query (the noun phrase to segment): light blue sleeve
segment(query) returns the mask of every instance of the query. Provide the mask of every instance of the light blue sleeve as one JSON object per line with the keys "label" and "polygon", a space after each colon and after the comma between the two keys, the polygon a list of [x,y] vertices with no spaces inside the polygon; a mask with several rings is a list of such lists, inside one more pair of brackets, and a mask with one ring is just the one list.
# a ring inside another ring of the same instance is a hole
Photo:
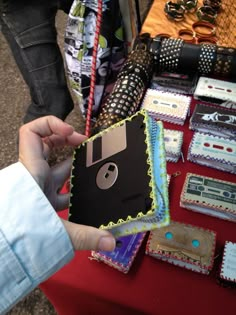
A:
{"label": "light blue sleeve", "polygon": [[66,231],[60,219],[39,187],[30,174],[22,164],[18,162],[0,171],[0,314],[4,314],[15,304],[26,295],[40,283],[45,280],[73,258],[74,254],[72,244]]}

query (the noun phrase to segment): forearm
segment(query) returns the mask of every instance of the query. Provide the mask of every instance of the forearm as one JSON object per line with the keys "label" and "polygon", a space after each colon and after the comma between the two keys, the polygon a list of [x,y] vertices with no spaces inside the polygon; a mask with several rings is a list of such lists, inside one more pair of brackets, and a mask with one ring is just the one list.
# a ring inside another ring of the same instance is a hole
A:
{"label": "forearm", "polygon": [[65,264],[72,258],[74,253],[72,245],[67,233],[61,221],[39,187],[29,173],[21,163],[16,163],[5,169],[0,172],[0,200],[1,204],[0,217],[0,275],[0,312],[1,314],[7,311],[17,302],[27,294],[41,282],[46,279]]}

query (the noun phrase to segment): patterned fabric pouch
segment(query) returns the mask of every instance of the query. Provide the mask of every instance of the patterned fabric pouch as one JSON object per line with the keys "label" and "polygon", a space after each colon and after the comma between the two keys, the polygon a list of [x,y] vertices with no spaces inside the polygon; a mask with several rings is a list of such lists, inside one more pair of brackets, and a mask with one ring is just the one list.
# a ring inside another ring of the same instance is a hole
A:
{"label": "patterned fabric pouch", "polygon": [[95,121],[102,103],[106,97],[111,91],[117,75],[127,55],[127,44],[124,38],[124,33],[123,20],[120,8],[120,4],[118,0],[74,0],[68,16],[65,35],[65,56],[69,83],[81,108],[82,114],[86,119],[86,135],[90,135],[90,125],[91,121]]}

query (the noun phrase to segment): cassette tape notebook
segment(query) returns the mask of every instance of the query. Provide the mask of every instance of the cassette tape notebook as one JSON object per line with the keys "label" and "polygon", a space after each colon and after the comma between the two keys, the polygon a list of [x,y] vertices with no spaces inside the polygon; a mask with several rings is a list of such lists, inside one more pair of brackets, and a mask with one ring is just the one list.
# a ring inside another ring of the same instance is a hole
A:
{"label": "cassette tape notebook", "polygon": [[166,160],[169,162],[178,162],[182,152],[181,151],[182,146],[183,142],[183,133],[182,131],[167,129],[165,127],[164,132],[164,138],[166,154]]}
{"label": "cassette tape notebook", "polygon": [[223,282],[222,284],[234,287],[235,289],[236,285],[236,243],[230,241],[226,241],[224,247],[222,263],[220,269],[220,273],[219,277]]}
{"label": "cassette tape notebook", "polygon": [[211,106],[202,104],[196,104],[193,114],[191,117],[189,127],[193,130],[205,133],[209,133],[215,135],[222,136],[230,138],[236,138],[236,111],[215,106]]}
{"label": "cassette tape notebook", "polygon": [[236,109],[236,83],[220,80],[204,77],[200,77],[197,84],[194,94],[195,99],[204,101],[222,106],[228,108]]}
{"label": "cassette tape notebook", "polygon": [[203,133],[195,132],[192,139],[188,150],[188,154],[187,159],[192,162],[202,165],[217,169],[234,174],[236,174],[236,142],[235,140]]}
{"label": "cassette tape notebook", "polygon": [[151,231],[148,240],[146,247],[146,254],[163,261],[197,272],[208,275],[213,266],[216,241],[216,232],[187,224],[172,221],[169,226]]}
{"label": "cassette tape notebook", "polygon": [[236,222],[236,183],[220,180],[213,178],[199,175],[191,173],[187,173],[186,177],[181,194],[180,201],[180,206],[187,209],[208,215],[227,220],[234,222]]}
{"label": "cassette tape notebook", "polygon": [[119,237],[117,240],[118,245],[116,246],[115,250],[111,252],[99,251],[92,251],[91,254],[94,259],[100,262],[100,261],[124,273],[128,273],[132,265],[147,232],[141,232],[136,234],[125,236]]}
{"label": "cassette tape notebook", "polygon": [[77,223],[94,226],[98,228],[109,229],[117,237],[146,231],[169,224],[169,216],[166,167],[163,124],[152,119],[144,109],[134,115],[110,127],[87,140],[75,150],[71,178],[71,194],[69,212],[69,220]]}
{"label": "cassette tape notebook", "polygon": [[153,117],[158,119],[176,124],[183,125],[186,119],[189,109],[191,101],[191,97],[175,93],[163,92],[148,88],[146,93],[142,104],[142,108],[147,110]]}

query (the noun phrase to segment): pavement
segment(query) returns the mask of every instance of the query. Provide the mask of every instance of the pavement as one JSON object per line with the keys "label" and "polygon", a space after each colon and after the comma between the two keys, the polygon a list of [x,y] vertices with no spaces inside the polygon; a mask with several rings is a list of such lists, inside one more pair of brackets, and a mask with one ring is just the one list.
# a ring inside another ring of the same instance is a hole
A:
{"label": "pavement", "polygon": [[[0,31],[0,107],[1,111],[0,120],[0,169],[5,167],[12,163],[16,162],[18,158],[17,153],[17,136],[19,127],[22,125],[22,120],[26,109],[30,101],[29,91],[17,67],[6,42]],[[22,301],[17,304],[7,315],[36,315],[40,314],[49,315],[53,315],[58,314],[39,288],[37,288]],[[69,123],[79,132],[83,132],[84,123],[77,105],[66,120]],[[65,27],[66,15],[60,11],[57,17],[58,41],[62,50],[63,48],[63,36]],[[67,157],[72,152],[65,150],[55,151],[51,161],[50,162],[55,163]],[[150,0],[142,0],[140,2],[142,11],[144,12],[147,4],[151,2]]]}

